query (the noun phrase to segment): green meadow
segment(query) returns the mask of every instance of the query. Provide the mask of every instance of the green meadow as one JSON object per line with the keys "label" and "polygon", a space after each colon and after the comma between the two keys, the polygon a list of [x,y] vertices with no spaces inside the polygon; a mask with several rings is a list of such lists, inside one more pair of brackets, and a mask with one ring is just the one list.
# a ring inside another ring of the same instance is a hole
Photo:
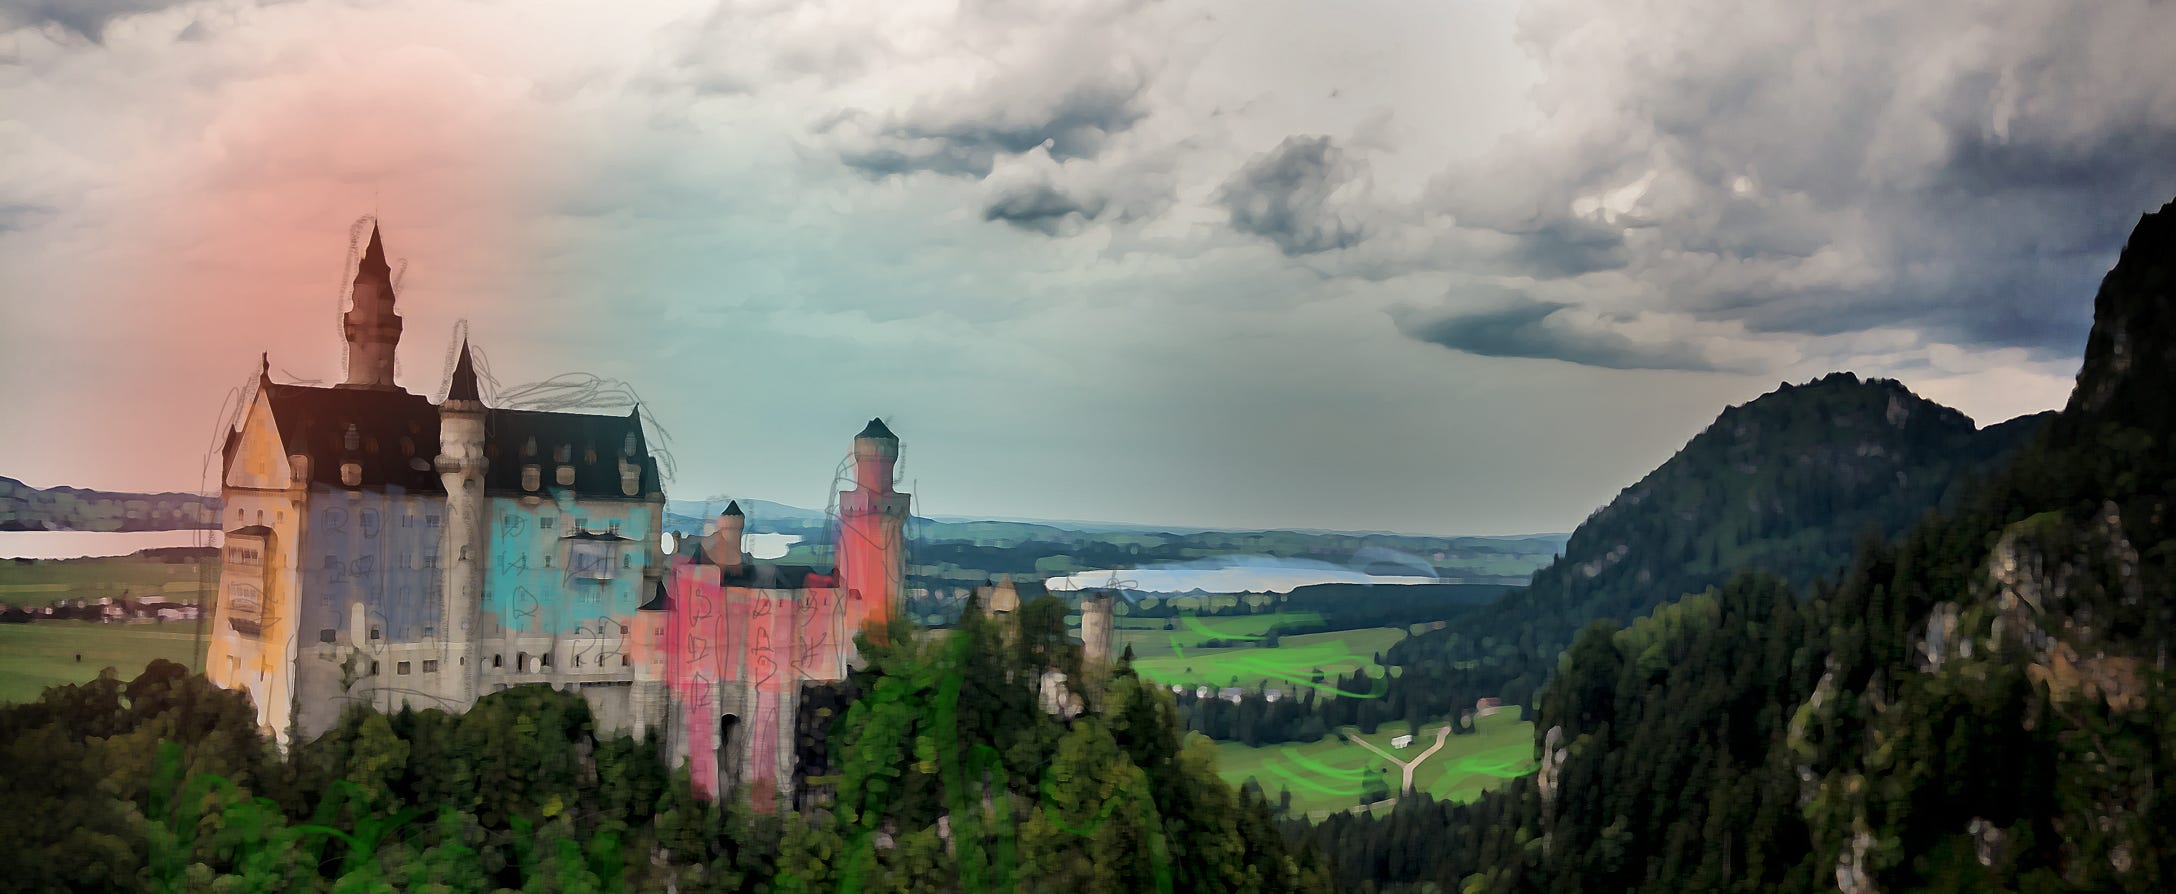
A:
{"label": "green meadow", "polygon": [[157,594],[179,602],[196,602],[201,592],[216,590],[218,569],[211,559],[188,559],[174,562],[139,555],[58,560],[0,560],[0,604],[39,606],[71,598],[94,601],[102,597],[140,597]]}
{"label": "green meadow", "polygon": [[[1291,692],[1308,685],[1319,672],[1323,686],[1334,686],[1337,677],[1361,668],[1380,679],[1386,671],[1373,658],[1406,635],[1403,629],[1379,627],[1284,636],[1270,646],[1262,634],[1281,623],[1311,623],[1319,619],[1310,612],[1282,612],[1272,614],[1211,618],[1184,616],[1176,619],[1120,618],[1117,648],[1133,647],[1136,670],[1145,677],[1172,685],[1256,688],[1270,685]],[[1226,643],[1219,647],[1207,647],[1210,642]]]}
{"label": "green meadow", "polygon": [[[1332,812],[1355,810],[1371,776],[1379,773],[1394,796],[1402,779],[1399,767],[1343,737],[1360,735],[1350,726],[1338,734],[1305,744],[1288,743],[1251,747],[1235,742],[1217,742],[1220,775],[1236,787],[1252,777],[1274,802],[1284,790],[1291,792],[1293,812],[1319,818]],[[1527,774],[1535,768],[1533,726],[1513,710],[1477,719],[1477,733],[1449,736],[1442,747],[1415,771],[1415,787],[1439,800],[1467,801],[1509,779]],[[1361,738],[1404,760],[1413,760],[1429,747],[1442,723],[1425,724],[1406,749],[1391,748],[1391,739],[1408,731],[1404,723],[1383,724],[1376,733]],[[1383,801],[1371,809],[1385,813],[1391,802]]]}
{"label": "green meadow", "polygon": [[188,620],[163,623],[112,624],[84,621],[40,621],[21,624],[0,624],[0,703],[16,703],[34,700],[46,687],[94,680],[102,668],[112,666],[123,680],[132,679],[153,659],[162,658],[193,667],[196,623]]}

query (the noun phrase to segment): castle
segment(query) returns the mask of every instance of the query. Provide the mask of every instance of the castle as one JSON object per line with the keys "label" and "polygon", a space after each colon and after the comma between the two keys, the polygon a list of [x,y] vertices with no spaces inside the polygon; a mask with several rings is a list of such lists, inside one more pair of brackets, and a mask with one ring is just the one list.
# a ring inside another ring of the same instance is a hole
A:
{"label": "castle", "polygon": [[878,420],[853,439],[855,484],[841,495],[836,569],[754,563],[742,549],[742,511],[730,504],[711,534],[664,547],[664,493],[638,417],[488,407],[465,340],[441,403],[396,385],[394,362],[402,327],[380,233],[374,225],[356,273],[344,327],[348,358],[345,381],[330,388],[272,382],[267,356],[254,393],[223,447],[221,576],[210,625],[206,673],[217,684],[251,694],[261,726],[284,743],[329,730],[347,705],[463,711],[481,695],[521,684],[546,684],[583,696],[603,729],[657,734],[672,763],[687,760],[698,791],[714,796],[745,784],[754,804],[765,810],[793,792],[796,707],[803,683],[839,681],[856,659],[854,636],[887,623],[903,594],[906,497],[892,486],[899,440]]}

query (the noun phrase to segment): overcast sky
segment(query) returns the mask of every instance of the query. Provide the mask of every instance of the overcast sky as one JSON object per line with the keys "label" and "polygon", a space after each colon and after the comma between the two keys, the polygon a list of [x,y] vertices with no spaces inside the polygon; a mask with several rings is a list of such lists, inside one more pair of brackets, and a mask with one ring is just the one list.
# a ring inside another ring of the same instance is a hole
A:
{"label": "overcast sky", "polygon": [[505,386],[577,371],[627,382],[671,435],[676,499],[732,494],[820,507],[852,433],[879,414],[900,434],[921,513],[1478,533],[1566,531],[1731,405],[1837,368],[1892,378],[1987,423],[2062,403],[2089,323],[2091,292],[2138,216],[2176,193],[2176,4],[2143,0],[1841,3],[1698,0],[1079,2],[473,3],[0,0],[0,473],[39,485],[195,490],[224,405],[269,349],[278,380],[340,379],[339,307],[355,221],[377,213],[401,275],[401,383],[435,394],[461,318]]}

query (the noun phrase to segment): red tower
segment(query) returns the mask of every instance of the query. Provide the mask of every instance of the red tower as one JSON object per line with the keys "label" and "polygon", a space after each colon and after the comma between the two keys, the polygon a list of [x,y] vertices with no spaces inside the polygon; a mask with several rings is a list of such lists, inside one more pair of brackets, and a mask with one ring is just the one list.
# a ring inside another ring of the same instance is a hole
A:
{"label": "red tower", "polygon": [[839,569],[849,605],[849,614],[860,616],[873,635],[880,636],[904,594],[904,527],[910,508],[909,496],[894,491],[894,474],[900,442],[880,419],[872,419],[853,441],[855,487],[840,494]]}

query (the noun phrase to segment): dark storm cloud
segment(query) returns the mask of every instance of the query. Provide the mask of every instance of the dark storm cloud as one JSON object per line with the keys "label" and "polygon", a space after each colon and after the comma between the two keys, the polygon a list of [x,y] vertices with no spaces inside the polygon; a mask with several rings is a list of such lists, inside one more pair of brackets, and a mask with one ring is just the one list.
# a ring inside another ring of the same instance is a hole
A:
{"label": "dark storm cloud", "polygon": [[[1046,144],[1054,160],[1097,157],[1111,137],[1129,129],[1147,114],[1144,98],[1145,78],[1129,76],[1087,80],[1067,87],[1049,101],[993,96],[964,98],[955,103],[922,106],[916,113],[882,124],[870,145],[841,149],[841,161],[873,178],[925,171],[948,175],[987,177],[998,157],[1024,153]],[[952,109],[982,105],[960,113]]]}
{"label": "dark storm cloud", "polygon": [[1348,248],[1359,243],[1366,234],[1360,223],[1347,221],[1335,205],[1333,196],[1342,187],[1361,176],[1360,166],[1347,158],[1328,136],[1290,136],[1270,151],[1247,162],[1221,186],[1216,201],[1229,211],[1231,226],[1237,231],[1270,239],[1288,257]]}
{"label": "dark storm cloud", "polygon": [[1019,184],[1002,189],[985,204],[982,217],[989,221],[1001,221],[1018,228],[1055,236],[1060,235],[1068,225],[1095,219],[1103,211],[1105,203],[1100,200],[1086,200],[1074,196],[1049,183],[1033,182]]}
{"label": "dark storm cloud", "polygon": [[[1562,279],[1622,268],[1653,294],[1644,308],[1769,334],[1833,335],[1889,326],[1968,348],[2020,347],[2043,359],[2074,353],[2082,343],[2094,288],[2139,214],[2176,195],[2176,23],[2176,3],[2123,0],[2092,4],[2025,0],[2007,7],[2002,28],[1989,30],[1971,3],[1932,2],[1857,9],[1766,0],[1690,3],[1659,10],[1593,0],[1535,0],[1521,16],[1521,39],[1545,64],[1539,95],[1551,114],[1489,155],[1445,172],[1437,206],[1463,227],[1509,236],[1497,273]],[[1618,288],[1608,276],[1586,289]]]}
{"label": "dark storm cloud", "polygon": [[1644,344],[1605,326],[1588,325],[1558,316],[1574,306],[1551,302],[1531,302],[1500,309],[1421,320],[1402,320],[1399,327],[1410,337],[1459,351],[1485,356],[1558,360],[1583,365],[1624,370],[1639,369],[1713,371],[1721,368],[1691,344]]}
{"label": "dark storm cloud", "polygon": [[51,27],[93,43],[103,43],[105,28],[113,21],[127,16],[159,10],[179,5],[187,0],[0,0],[0,25],[11,27]]}

